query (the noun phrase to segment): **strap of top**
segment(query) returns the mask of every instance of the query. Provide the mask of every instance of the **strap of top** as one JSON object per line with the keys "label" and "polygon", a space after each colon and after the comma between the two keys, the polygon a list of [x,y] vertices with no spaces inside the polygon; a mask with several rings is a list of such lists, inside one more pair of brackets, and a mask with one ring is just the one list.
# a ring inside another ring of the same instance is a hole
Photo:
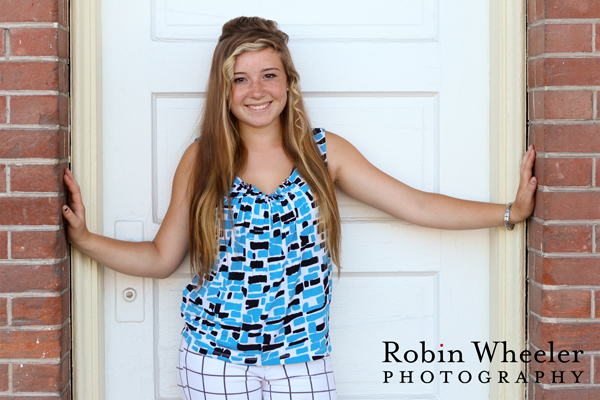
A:
{"label": "strap of top", "polygon": [[325,129],[323,128],[314,128],[313,131],[314,138],[317,145],[317,147],[320,153],[321,154],[326,166],[327,166],[326,148],[326,142]]}

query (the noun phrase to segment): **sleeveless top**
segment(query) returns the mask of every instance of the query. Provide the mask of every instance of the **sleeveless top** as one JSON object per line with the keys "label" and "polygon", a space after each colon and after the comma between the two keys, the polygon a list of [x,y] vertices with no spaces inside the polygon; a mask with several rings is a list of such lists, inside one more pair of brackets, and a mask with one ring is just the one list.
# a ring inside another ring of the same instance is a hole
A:
{"label": "sleeveless top", "polygon": [[[331,284],[332,264],[325,243],[325,234],[317,232],[317,207],[311,190],[295,167],[290,176],[269,196],[237,177],[230,188],[231,218],[227,210],[228,204],[225,195],[224,236],[220,240],[218,261],[202,286],[196,290],[198,276],[184,289],[181,311],[185,324],[182,334],[192,350],[211,357],[238,364],[259,365],[273,365],[306,362],[322,358],[330,354],[331,348],[329,337],[329,306],[331,299]],[[326,164],[325,129],[315,129],[313,133],[318,147]]]}

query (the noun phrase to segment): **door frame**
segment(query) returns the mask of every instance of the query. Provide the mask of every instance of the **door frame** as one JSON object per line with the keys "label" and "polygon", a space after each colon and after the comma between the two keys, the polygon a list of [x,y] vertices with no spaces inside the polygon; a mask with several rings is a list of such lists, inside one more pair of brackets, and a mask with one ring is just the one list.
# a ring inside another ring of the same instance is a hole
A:
{"label": "door frame", "polygon": [[[514,198],[519,180],[519,166],[526,142],[526,0],[490,0],[490,201],[506,203]],[[71,169],[78,175],[86,210],[87,224],[91,232],[102,232],[102,170],[101,49],[100,0],[71,0],[71,130]],[[104,400],[104,348],[103,267],[72,248],[72,331],[73,399],[78,400]],[[498,227],[490,230],[490,259],[489,340],[507,340],[512,349],[525,349],[526,339],[525,254],[525,224],[519,224],[512,233]],[[490,383],[490,400],[525,400],[526,384],[500,384],[494,378]],[[510,377],[516,377],[525,367],[520,363],[500,363],[499,359],[490,365],[490,375],[497,376],[499,370],[507,371]]]}

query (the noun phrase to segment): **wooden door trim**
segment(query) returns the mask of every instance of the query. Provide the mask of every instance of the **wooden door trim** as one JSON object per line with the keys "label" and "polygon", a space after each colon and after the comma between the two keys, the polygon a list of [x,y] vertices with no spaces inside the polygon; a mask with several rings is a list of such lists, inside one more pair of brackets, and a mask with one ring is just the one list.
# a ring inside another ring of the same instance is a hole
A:
{"label": "wooden door trim", "polygon": [[[525,43],[525,0],[490,0],[490,197],[492,201],[507,202],[513,199],[519,177],[519,161],[525,147],[526,130]],[[101,51],[100,0],[71,0],[72,142],[72,168],[79,179],[86,208],[87,221],[91,232],[102,232],[102,186]],[[73,249],[72,260],[73,398],[77,400],[104,400],[104,345],[103,276],[102,267]],[[503,229],[493,229],[490,236],[490,340],[507,340],[512,348],[522,350],[525,345],[525,228],[522,224],[507,234]],[[493,378],[490,385],[490,399],[525,399],[525,384],[499,384]],[[505,370],[515,378],[524,366],[519,363],[500,364],[499,360],[491,365],[491,371]]]}
{"label": "wooden door trim", "polygon": [[[72,95],[71,110],[72,125],[71,148],[71,167],[79,182],[86,207],[86,221],[91,232],[102,232],[102,169],[101,52],[100,0],[72,0],[70,4],[71,58],[71,91]],[[71,246],[72,330],[72,344],[73,398],[81,400],[104,400],[104,350],[103,267]]]}
{"label": "wooden door trim", "polygon": [[[520,162],[526,147],[526,0],[490,0],[490,200],[501,203],[507,203],[514,200],[519,181]],[[525,224],[519,224],[511,233],[502,228],[492,229],[490,237],[490,341],[507,341],[509,348],[520,351],[525,350],[526,343],[525,246]],[[490,389],[490,400],[525,399],[526,385],[514,383],[525,367],[525,363],[501,363],[497,357],[490,367],[491,380]],[[511,384],[499,384],[498,371],[507,371]]]}

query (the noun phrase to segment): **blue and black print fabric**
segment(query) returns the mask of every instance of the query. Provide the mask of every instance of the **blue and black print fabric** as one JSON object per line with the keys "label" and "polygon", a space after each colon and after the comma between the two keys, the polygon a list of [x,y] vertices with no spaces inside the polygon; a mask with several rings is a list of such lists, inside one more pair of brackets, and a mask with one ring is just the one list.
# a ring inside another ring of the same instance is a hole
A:
{"label": "blue and black print fabric", "polygon": [[[271,195],[264,194],[238,177],[231,186],[230,195],[233,221],[225,212],[225,234],[220,243],[219,261],[201,288],[195,289],[198,276],[184,289],[181,312],[186,324],[182,334],[192,350],[212,357],[239,364],[260,365],[273,365],[306,362],[322,358],[330,353],[329,326],[329,306],[331,299],[331,261],[325,245],[325,236],[317,232],[317,209],[311,190],[295,167],[290,176]],[[313,135],[326,163],[325,129],[314,129]]]}

